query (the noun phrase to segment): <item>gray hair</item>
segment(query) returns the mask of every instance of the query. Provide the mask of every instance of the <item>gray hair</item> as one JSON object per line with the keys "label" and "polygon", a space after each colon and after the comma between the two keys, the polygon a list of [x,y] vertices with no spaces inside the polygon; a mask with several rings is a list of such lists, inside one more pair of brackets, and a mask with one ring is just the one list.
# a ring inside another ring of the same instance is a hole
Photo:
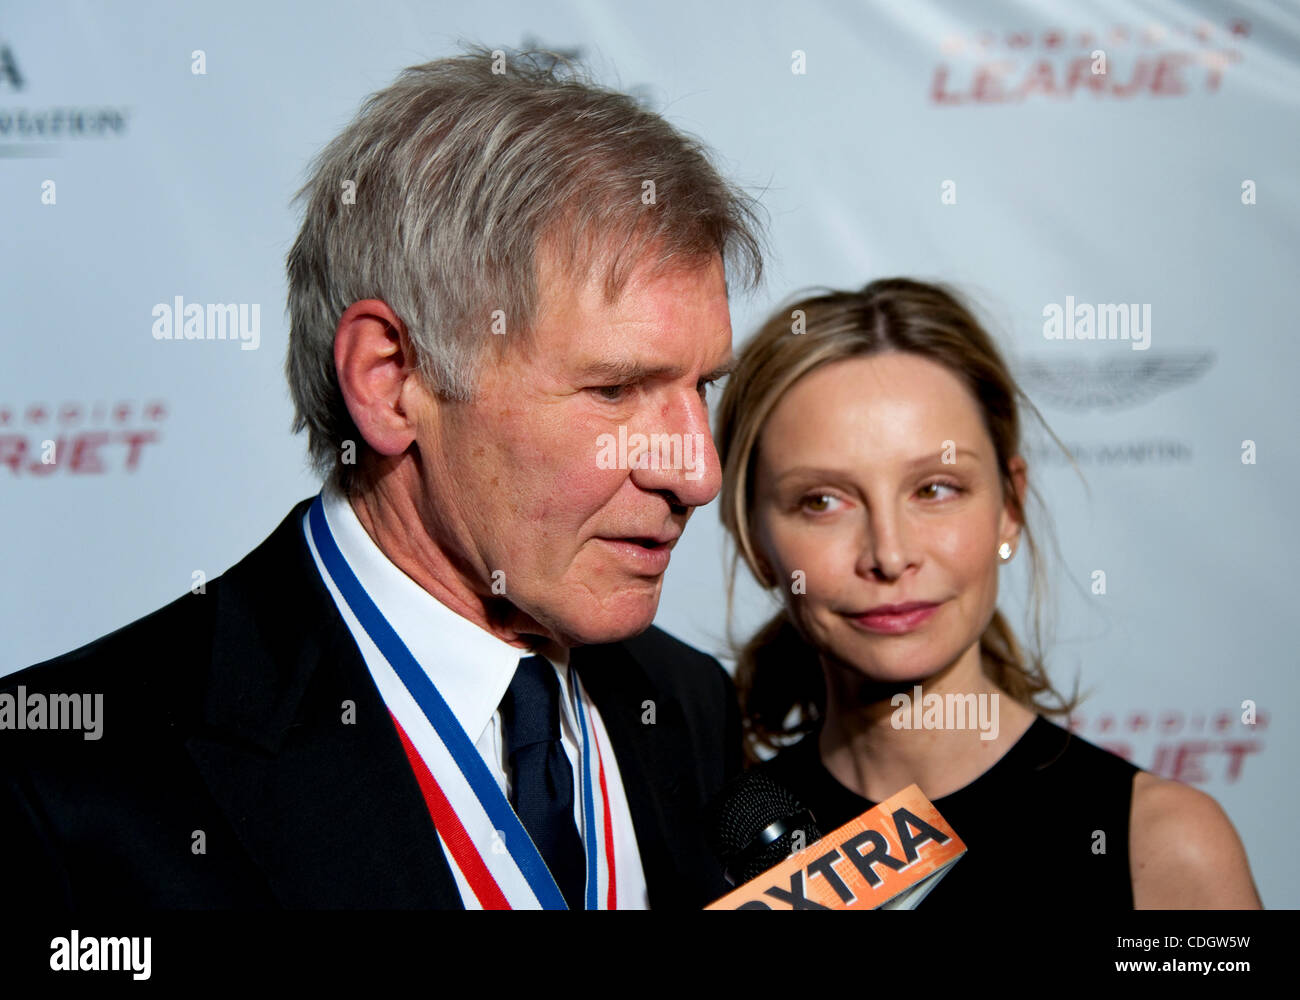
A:
{"label": "gray hair", "polygon": [[[370,97],[350,124],[319,154],[294,202],[307,201],[302,227],[287,260],[290,331],[286,372],[296,410],[293,430],[307,430],[313,467],[349,493],[358,485],[357,466],[341,460],[345,441],[364,448],[341,395],[332,351],[337,323],[348,306],[365,298],[381,298],[402,320],[413,343],[416,370],[427,386],[447,399],[471,400],[485,344],[527,339],[536,318],[538,253],[544,246],[579,281],[603,266],[606,299],[614,301],[638,264],[650,259],[656,269],[698,266],[720,255],[730,283],[752,290],[761,280],[762,260],[757,203],[722,179],[702,145],[626,95],[594,84],[581,70],[551,54],[494,52],[477,46],[466,54],[407,68],[392,85]],[[487,336],[504,318],[509,336]]]}

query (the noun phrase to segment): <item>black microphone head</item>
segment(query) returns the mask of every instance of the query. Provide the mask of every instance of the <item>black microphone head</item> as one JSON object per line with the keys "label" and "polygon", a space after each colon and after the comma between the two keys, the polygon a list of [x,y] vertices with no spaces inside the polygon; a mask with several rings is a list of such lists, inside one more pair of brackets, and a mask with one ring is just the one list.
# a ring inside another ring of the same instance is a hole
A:
{"label": "black microphone head", "polygon": [[727,879],[733,885],[743,884],[778,864],[792,853],[811,844],[821,836],[814,817],[791,792],[759,768],[744,772],[726,785],[710,804],[706,812],[706,823],[711,847],[723,865]]}

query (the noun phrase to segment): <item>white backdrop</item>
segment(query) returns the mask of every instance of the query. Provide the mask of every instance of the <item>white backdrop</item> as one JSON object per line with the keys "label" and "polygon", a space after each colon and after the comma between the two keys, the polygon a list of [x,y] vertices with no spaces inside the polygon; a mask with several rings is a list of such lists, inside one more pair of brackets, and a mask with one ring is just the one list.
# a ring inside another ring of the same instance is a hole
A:
{"label": "white backdrop", "polygon": [[[1087,486],[1049,449],[1030,453],[1063,554],[1054,576],[1061,628],[1050,658],[1055,679],[1093,692],[1073,722],[1084,736],[1215,794],[1242,832],[1266,906],[1297,907],[1300,882],[1289,837],[1300,815],[1295,799],[1297,654],[1288,641],[1297,547],[1295,376],[1300,356],[1290,317],[1300,260],[1300,9],[1293,4],[923,2],[793,5],[667,1],[656,5],[405,2],[279,4],[231,0],[181,12],[168,5],[49,2],[9,5],[0,22],[0,197],[3,351],[0,355],[0,491],[3,501],[0,674],[69,651],[189,590],[196,569],[215,576],[265,537],[296,501],[315,492],[284,385],[284,258],[298,227],[288,205],[311,155],[403,67],[454,52],[461,39],[510,49],[534,44],[582,57],[605,81],[637,93],[715,150],[725,171],[760,196],[771,217],[769,279],[759,295],[733,300],[738,344],[777,302],[806,285],[856,286],[893,273],[957,283],[983,306],[1049,424],[1076,452]],[[669,568],[658,624],[726,660],[721,532],[714,506],[696,515]],[[260,343],[154,340],[153,308],[175,300],[259,305]],[[1115,303],[1150,306],[1146,341],[1049,340],[1044,310]],[[745,580],[737,595],[739,635],[770,613],[762,593]],[[1010,569],[1004,603],[1014,610],[1020,578]],[[53,467],[39,461],[47,440],[58,444]],[[1245,701],[1259,707],[1255,725],[1241,723]]]}

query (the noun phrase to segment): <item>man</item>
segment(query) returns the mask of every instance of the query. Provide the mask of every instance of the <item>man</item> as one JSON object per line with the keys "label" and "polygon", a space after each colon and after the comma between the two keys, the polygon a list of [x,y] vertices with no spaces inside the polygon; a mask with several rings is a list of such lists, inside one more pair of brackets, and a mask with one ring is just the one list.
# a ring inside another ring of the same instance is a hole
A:
{"label": "man", "polygon": [[721,478],[707,423],[706,386],[727,371],[731,343],[726,277],[756,283],[760,267],[751,203],[720,179],[699,146],[629,99],[532,59],[482,51],[405,70],[322,152],[304,189],[305,219],[288,261],[291,328],[287,371],[297,415],[326,488],[297,506],[264,543],[208,587],[82,649],[5,679],[12,712],[40,693],[103,692],[102,738],[32,729],[0,731],[0,837],[9,857],[23,857],[20,893],[30,904],[80,907],[700,907],[727,889],[705,845],[699,810],[739,765],[738,721],[731,682],[717,662],[651,627],[670,553],[693,509],[716,496]]}

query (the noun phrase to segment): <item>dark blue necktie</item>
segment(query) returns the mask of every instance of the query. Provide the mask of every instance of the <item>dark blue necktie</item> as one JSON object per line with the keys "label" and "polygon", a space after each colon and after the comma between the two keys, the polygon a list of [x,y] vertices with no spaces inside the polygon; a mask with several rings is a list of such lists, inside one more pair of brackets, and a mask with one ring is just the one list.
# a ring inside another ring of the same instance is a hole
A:
{"label": "dark blue necktie", "polygon": [[500,706],[505,737],[506,754],[512,771],[511,805],[545,861],[570,909],[583,909],[586,874],[584,850],[574,822],[573,771],[561,741],[558,679],[551,663],[539,655],[522,658]]}

